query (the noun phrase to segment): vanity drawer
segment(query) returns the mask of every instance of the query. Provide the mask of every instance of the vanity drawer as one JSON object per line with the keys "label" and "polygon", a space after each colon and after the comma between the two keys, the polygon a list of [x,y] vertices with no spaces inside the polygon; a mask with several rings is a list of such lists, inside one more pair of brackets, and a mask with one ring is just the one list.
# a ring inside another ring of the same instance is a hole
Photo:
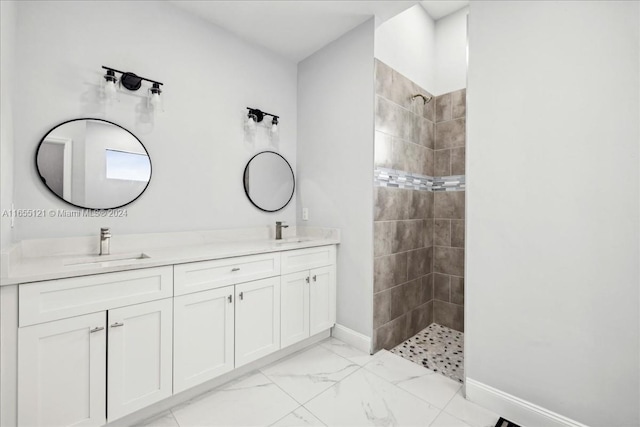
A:
{"label": "vanity drawer", "polygon": [[234,284],[256,280],[280,275],[280,253],[275,253],[264,254],[191,263],[174,266],[174,292],[175,296],[222,287]]}
{"label": "vanity drawer", "polygon": [[80,277],[23,284],[19,285],[19,327],[125,306],[169,297],[173,295],[173,266],[167,266],[129,271],[93,275]]}
{"label": "vanity drawer", "polygon": [[323,246],[287,251],[282,253],[282,274],[285,274],[336,264],[336,250],[334,245]]}

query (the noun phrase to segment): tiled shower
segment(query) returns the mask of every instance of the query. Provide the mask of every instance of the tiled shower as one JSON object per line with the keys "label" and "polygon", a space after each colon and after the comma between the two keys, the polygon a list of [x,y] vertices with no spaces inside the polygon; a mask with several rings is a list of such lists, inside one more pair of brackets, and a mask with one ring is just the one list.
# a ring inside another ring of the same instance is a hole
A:
{"label": "tiled shower", "polygon": [[[462,332],[464,325],[464,226],[465,204],[464,178],[465,170],[465,89],[441,95],[426,103],[417,94],[432,97],[430,93],[381,61],[376,60],[375,176],[391,174],[401,178],[394,182],[376,179],[374,195],[374,350],[390,349],[434,323]],[[405,180],[434,181],[433,177],[461,184],[435,190],[433,185],[402,185]]]}

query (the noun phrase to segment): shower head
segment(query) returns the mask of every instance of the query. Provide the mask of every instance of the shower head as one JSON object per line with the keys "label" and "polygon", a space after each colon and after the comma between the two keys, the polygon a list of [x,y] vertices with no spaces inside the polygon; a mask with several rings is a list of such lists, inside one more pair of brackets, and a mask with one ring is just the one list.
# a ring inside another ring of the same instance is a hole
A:
{"label": "shower head", "polygon": [[433,97],[431,96],[428,97],[422,94],[414,94],[411,99],[414,100],[419,97],[421,97],[423,100],[423,104],[425,104],[425,105],[431,101]]}

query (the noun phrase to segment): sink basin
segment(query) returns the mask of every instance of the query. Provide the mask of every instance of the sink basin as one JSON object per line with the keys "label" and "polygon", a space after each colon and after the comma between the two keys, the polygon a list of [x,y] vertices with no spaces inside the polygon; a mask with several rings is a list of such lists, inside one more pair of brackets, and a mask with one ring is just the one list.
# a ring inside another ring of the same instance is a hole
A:
{"label": "sink basin", "polygon": [[86,258],[82,258],[70,259],[65,262],[64,266],[111,266],[132,264],[137,261],[150,258],[150,256],[144,253],[137,253],[133,254],[105,255],[96,255]]}
{"label": "sink basin", "polygon": [[275,240],[275,244],[279,245],[284,244],[288,244],[304,242],[311,241],[312,239],[313,238],[305,237],[290,237],[288,238],[284,238],[280,240]]}

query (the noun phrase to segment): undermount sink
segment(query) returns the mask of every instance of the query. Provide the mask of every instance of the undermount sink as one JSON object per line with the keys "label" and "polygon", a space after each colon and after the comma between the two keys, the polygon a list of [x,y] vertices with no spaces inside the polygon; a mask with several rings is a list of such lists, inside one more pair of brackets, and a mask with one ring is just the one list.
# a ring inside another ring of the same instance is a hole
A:
{"label": "undermount sink", "polygon": [[70,259],[65,262],[64,266],[100,266],[123,265],[131,264],[141,260],[148,259],[151,257],[144,253],[135,253],[133,254],[105,255],[96,255],[86,258],[82,258]]}
{"label": "undermount sink", "polygon": [[275,243],[278,244],[287,244],[304,242],[311,241],[312,239],[308,237],[290,237],[288,238],[284,238],[280,240],[276,240]]}

